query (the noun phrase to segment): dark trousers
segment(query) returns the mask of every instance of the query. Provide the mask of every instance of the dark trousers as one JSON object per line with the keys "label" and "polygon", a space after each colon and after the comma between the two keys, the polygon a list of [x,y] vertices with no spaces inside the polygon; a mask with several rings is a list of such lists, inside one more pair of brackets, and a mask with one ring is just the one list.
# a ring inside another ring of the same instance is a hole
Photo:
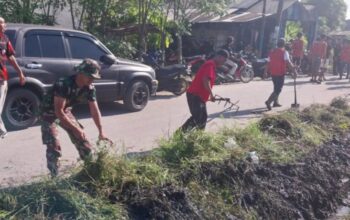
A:
{"label": "dark trousers", "polygon": [[181,130],[185,132],[189,131],[195,128],[197,129],[201,129],[201,130],[205,129],[206,124],[208,115],[207,114],[206,103],[202,101],[200,97],[192,94],[190,93],[186,93],[188,105],[190,110],[191,116],[186,122],[182,125]]}
{"label": "dark trousers", "polygon": [[272,76],[272,79],[274,87],[273,93],[277,96],[281,93],[284,83],[285,77],[284,75],[282,76]]}
{"label": "dark trousers", "polygon": [[333,60],[333,75],[338,75],[339,63],[340,62],[338,58],[339,57],[334,57]]}
{"label": "dark trousers", "polygon": [[345,62],[341,61],[342,62],[339,62],[338,68],[339,76],[342,78],[344,72],[348,73],[347,74],[347,78],[349,77],[350,71],[350,64],[349,64]]}
{"label": "dark trousers", "polygon": [[265,101],[266,105],[270,105],[273,101],[275,103],[273,104],[278,104],[278,98],[282,90],[284,83],[284,75],[282,76],[272,76],[272,79],[274,87],[273,91],[266,102]]}

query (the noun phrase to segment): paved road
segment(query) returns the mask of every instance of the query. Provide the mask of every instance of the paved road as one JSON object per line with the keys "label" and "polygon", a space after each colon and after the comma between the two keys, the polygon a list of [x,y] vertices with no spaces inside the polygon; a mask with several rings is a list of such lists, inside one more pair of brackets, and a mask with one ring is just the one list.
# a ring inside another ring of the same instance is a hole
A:
{"label": "paved road", "polygon": [[[169,137],[189,116],[185,95],[176,97],[169,93],[163,92],[152,99],[143,111],[134,113],[125,112],[119,103],[105,104],[101,106],[103,117],[103,124],[105,132],[111,139],[117,142],[117,148],[119,152],[147,150],[157,146],[157,139]],[[0,185],[5,186],[14,183],[22,182],[48,175],[45,163],[45,148],[41,142],[40,126],[35,126],[25,130],[10,132],[6,138],[0,141]],[[215,131],[224,125],[233,126],[242,126],[250,120],[262,116],[251,112],[264,110],[264,103],[272,88],[272,82],[257,80],[247,84],[237,83],[226,85],[222,85],[214,87],[214,93],[236,100],[240,100],[239,104],[240,108],[239,112],[222,112],[224,104],[208,103],[209,122],[206,130]],[[346,80],[338,80],[332,76],[328,76],[329,80],[321,85],[308,83],[309,78],[298,78],[298,97],[302,107],[315,103],[329,103],[334,97],[348,95],[350,90],[350,83]],[[60,136],[63,151],[62,164],[66,166],[73,165],[77,162],[78,154],[65,133],[61,131]],[[81,122],[84,126],[88,136],[95,142],[97,138],[97,132],[86,106],[80,106],[76,111]],[[293,101],[293,81],[288,78],[279,101],[285,106],[277,110],[288,109]]]}

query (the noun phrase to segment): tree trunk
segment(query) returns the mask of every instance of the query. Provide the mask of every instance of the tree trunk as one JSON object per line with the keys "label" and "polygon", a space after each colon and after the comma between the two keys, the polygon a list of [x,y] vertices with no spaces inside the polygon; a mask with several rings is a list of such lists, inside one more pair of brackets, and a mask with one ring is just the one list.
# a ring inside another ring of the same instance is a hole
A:
{"label": "tree trunk", "polygon": [[79,20],[78,29],[81,30],[82,28],[82,23],[86,9],[86,4],[84,1],[82,8],[83,6],[82,10]]}
{"label": "tree trunk", "polygon": [[68,1],[70,8],[72,23],[73,29],[76,29],[75,20],[74,11],[73,2],[72,1],[74,0],[68,0]]}
{"label": "tree trunk", "polygon": [[179,34],[177,35],[178,39],[178,52],[177,50],[178,58],[178,62],[181,63],[182,63],[183,58],[182,55],[182,49],[183,47],[182,42],[183,44],[182,39],[182,34]]}

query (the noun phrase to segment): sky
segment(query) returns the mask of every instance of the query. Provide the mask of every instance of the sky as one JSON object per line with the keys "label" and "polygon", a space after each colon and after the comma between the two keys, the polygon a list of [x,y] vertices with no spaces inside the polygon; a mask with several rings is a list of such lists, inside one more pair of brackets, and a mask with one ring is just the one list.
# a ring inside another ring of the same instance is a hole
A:
{"label": "sky", "polygon": [[350,19],[350,0],[345,0],[346,3],[348,7],[346,8],[348,8],[347,13],[347,19]]}

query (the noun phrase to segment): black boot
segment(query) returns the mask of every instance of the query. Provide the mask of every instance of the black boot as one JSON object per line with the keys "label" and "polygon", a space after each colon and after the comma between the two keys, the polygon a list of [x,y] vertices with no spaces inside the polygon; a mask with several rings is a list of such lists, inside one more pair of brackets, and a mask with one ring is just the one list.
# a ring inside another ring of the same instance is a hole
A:
{"label": "black boot", "polygon": [[275,92],[274,94],[273,92],[268,99],[269,100],[265,101],[265,104],[268,110],[270,111],[272,108],[271,107],[271,103],[275,100],[276,96]]}
{"label": "black boot", "polygon": [[279,103],[278,99],[278,96],[277,95],[273,102],[273,107],[280,107],[283,106]]}
{"label": "black boot", "polygon": [[274,102],[273,107],[282,107],[282,105],[280,103],[276,102]]}

